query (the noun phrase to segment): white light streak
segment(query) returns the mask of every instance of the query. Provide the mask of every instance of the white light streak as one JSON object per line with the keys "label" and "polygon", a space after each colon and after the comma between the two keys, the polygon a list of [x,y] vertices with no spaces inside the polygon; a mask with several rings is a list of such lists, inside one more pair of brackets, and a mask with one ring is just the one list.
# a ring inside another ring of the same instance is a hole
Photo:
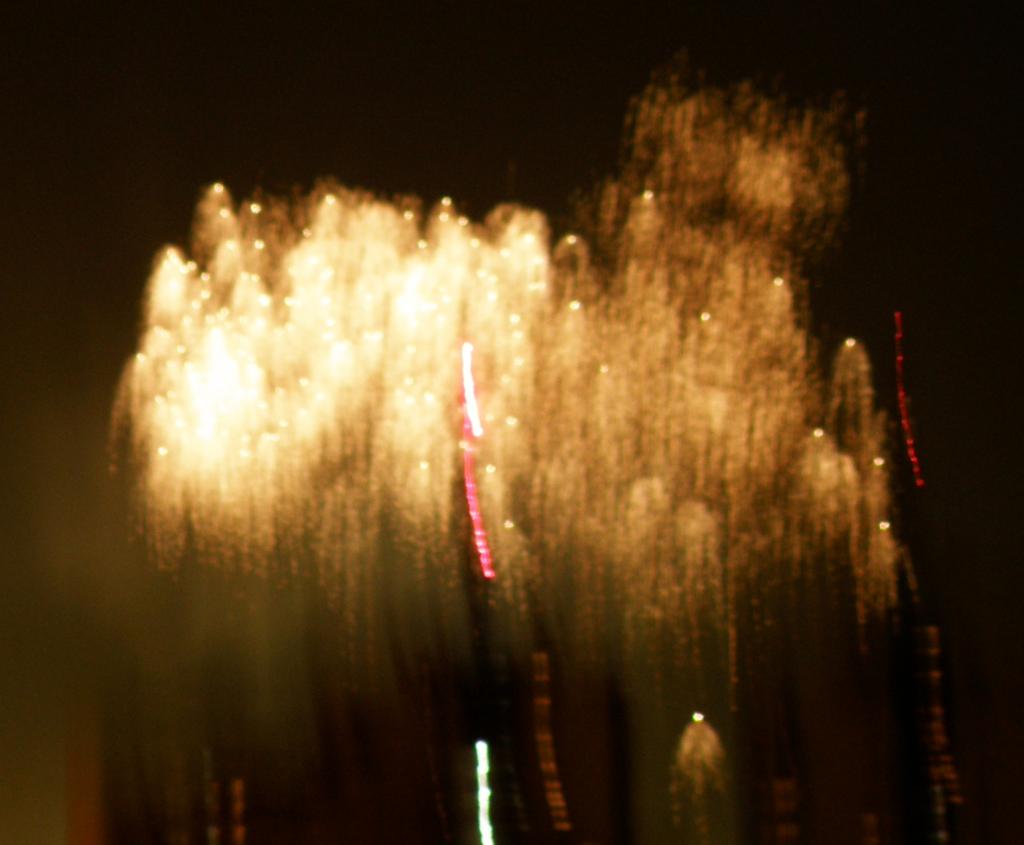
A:
{"label": "white light streak", "polygon": [[476,397],[476,391],[472,367],[473,344],[465,341],[462,346],[462,372],[466,409],[471,425],[473,436],[478,437],[484,435]]}
{"label": "white light streak", "polygon": [[490,819],[490,804],[491,790],[489,784],[489,751],[488,744],[481,739],[475,742],[476,760],[477,789],[478,811],[478,827],[481,845],[494,845],[493,831]]}

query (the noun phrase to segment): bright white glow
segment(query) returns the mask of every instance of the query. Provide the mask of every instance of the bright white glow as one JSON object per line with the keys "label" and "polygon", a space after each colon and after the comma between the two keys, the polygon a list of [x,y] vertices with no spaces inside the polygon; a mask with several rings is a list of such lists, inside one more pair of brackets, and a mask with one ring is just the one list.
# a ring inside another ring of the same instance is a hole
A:
{"label": "bright white glow", "polygon": [[473,435],[477,437],[483,436],[483,429],[480,417],[476,396],[475,384],[473,376],[472,365],[473,345],[465,341],[462,346],[462,373],[464,389],[464,397],[466,412],[470,421]]}
{"label": "bright white glow", "polygon": [[489,811],[491,791],[488,780],[489,776],[489,753],[488,744],[481,739],[475,742],[478,808],[478,823],[481,845],[493,845],[494,841]]}
{"label": "bright white glow", "polygon": [[692,715],[692,722],[700,722],[704,721],[704,714],[698,711],[695,711]]}

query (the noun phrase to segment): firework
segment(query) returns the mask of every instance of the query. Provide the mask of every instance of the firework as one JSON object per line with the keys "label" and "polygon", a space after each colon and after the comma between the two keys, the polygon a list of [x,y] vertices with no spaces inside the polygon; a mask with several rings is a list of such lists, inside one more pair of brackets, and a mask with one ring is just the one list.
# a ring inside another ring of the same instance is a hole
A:
{"label": "firework", "polygon": [[682,823],[684,813],[688,813],[694,818],[695,826],[706,840],[708,822],[705,805],[711,793],[721,793],[725,788],[725,753],[717,732],[708,723],[702,713],[695,712],[679,738],[670,783],[677,825]]}
{"label": "firework", "polygon": [[[352,662],[366,665],[440,649],[459,656],[473,648],[470,577],[489,581],[484,611],[492,640],[528,660],[539,638],[568,667],[596,667],[629,676],[631,694],[672,708],[688,696],[735,702],[744,678],[785,667],[858,631],[862,655],[871,653],[870,628],[895,601],[896,563],[883,421],[875,409],[866,354],[854,340],[840,346],[829,374],[823,375],[805,316],[808,261],[830,241],[848,191],[838,112],[799,111],[749,89],[692,91],[663,78],[637,101],[622,171],[581,205],[577,230],[550,242],[548,224],[539,212],[502,205],[480,224],[466,219],[448,197],[424,214],[413,200],[389,202],[331,185],[301,201],[234,202],[218,183],[200,201],[191,254],[170,248],[159,256],[146,291],[138,352],[126,367],[116,417],[133,472],[140,525],[155,561],[172,568],[186,560],[274,579],[313,576],[334,604]],[[682,737],[680,770],[699,793],[713,783],[721,747],[716,733],[698,720]]]}

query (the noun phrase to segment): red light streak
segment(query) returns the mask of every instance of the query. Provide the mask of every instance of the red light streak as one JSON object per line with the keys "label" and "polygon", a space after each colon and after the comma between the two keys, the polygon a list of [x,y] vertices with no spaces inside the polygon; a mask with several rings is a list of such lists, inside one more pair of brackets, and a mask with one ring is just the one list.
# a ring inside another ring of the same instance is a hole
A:
{"label": "red light streak", "polygon": [[903,332],[902,315],[900,311],[894,312],[895,328],[894,342],[896,355],[895,363],[898,403],[907,456],[911,464],[916,486],[920,488],[925,485],[916,448],[908,410],[908,400],[904,380],[904,357],[902,344]]}
{"label": "red light streak", "polygon": [[483,578],[490,580],[495,577],[492,557],[482,516],[475,477],[472,444],[473,438],[483,434],[475,392],[475,385],[472,375],[472,357],[473,347],[471,343],[465,342],[462,347],[463,385],[463,459],[464,481],[468,509],[473,527],[473,539],[478,555]]}

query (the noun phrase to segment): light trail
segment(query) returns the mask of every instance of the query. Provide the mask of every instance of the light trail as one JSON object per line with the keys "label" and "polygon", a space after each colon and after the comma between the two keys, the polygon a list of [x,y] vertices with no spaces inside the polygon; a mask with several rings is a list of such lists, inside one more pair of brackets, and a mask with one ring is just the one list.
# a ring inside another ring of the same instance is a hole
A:
{"label": "light trail", "polygon": [[472,370],[472,359],[474,348],[470,342],[464,342],[462,348],[462,362],[463,392],[465,411],[471,426],[471,432],[476,437],[483,436],[483,429],[480,418],[475,389],[475,383]]}
{"label": "light trail", "polygon": [[894,315],[895,329],[894,339],[898,405],[906,452],[911,466],[916,487],[921,488],[925,486],[925,482],[917,453],[909,412],[909,404],[904,377],[903,326],[901,311],[895,311]]}
{"label": "light trail", "polygon": [[489,750],[488,745],[483,739],[475,742],[476,760],[477,789],[478,811],[478,827],[481,845],[494,845],[493,829],[490,818],[490,805],[491,789],[489,785]]}
{"label": "light trail", "polygon": [[472,361],[473,345],[467,341],[462,347],[463,399],[463,470],[466,499],[473,530],[473,539],[483,577],[490,580],[495,578],[492,555],[482,514],[475,474],[473,454],[473,438],[483,435],[483,430],[480,420],[472,371]]}
{"label": "light trail", "polygon": [[554,745],[551,714],[552,706],[549,657],[545,651],[537,651],[532,656],[533,676],[533,693],[535,740],[548,809],[553,828],[558,831],[570,831],[572,827],[558,769]]}

